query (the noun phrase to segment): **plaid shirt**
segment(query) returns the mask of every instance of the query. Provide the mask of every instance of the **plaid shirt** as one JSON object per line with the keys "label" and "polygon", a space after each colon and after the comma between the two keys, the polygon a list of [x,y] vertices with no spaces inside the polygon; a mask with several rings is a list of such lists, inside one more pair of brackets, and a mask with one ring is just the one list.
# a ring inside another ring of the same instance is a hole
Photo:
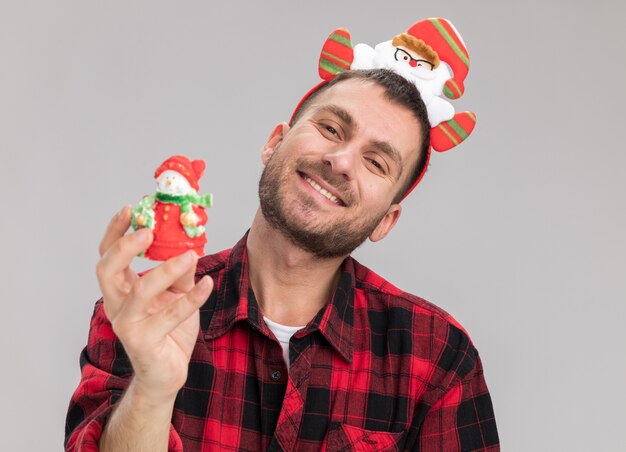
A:
{"label": "plaid shirt", "polygon": [[[215,289],[201,310],[201,329],[189,366],[188,378],[175,401],[168,450],[181,451],[238,450],[401,450],[440,451],[499,450],[495,419],[479,356],[465,331],[444,311],[417,297],[404,293],[351,258],[344,260],[340,281],[330,301],[305,328],[294,334],[289,347],[291,366],[287,371],[280,344],[264,322],[249,282],[245,236],[233,249],[202,258],[198,264],[198,277],[208,273],[215,281]],[[124,349],[115,336],[99,301],[92,318],[88,344],[81,354],[82,379],[70,402],[66,427],[66,450],[95,450],[107,418],[131,378],[132,368]]]}

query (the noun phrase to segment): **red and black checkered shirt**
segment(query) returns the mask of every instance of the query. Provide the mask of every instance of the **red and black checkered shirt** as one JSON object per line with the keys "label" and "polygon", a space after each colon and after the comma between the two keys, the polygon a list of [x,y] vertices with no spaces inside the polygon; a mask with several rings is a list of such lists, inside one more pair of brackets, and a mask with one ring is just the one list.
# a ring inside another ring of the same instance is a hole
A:
{"label": "red and black checkered shirt", "polygon": [[[188,378],[177,397],[172,418],[169,451],[256,450],[403,450],[442,451],[499,450],[495,418],[479,357],[467,334],[446,312],[421,299],[401,291],[351,258],[344,260],[341,279],[329,303],[290,340],[290,368],[288,372],[279,343],[264,322],[249,281],[245,237],[233,249],[202,258],[198,264],[198,277],[208,273],[215,281],[215,289],[201,310],[201,329],[189,366]],[[88,344],[81,354],[82,379],[70,402],[66,427],[66,451],[95,450],[107,418],[133,376],[129,359],[115,336],[99,301],[92,318]]]}

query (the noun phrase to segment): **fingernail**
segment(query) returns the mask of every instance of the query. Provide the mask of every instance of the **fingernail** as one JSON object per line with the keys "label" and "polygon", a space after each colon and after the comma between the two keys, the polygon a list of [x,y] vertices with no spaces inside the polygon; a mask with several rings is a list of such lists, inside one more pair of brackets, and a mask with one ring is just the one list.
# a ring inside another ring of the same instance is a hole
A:
{"label": "fingernail", "polygon": [[205,276],[200,279],[200,280],[197,284],[197,286],[200,288],[198,289],[204,290],[207,288],[208,282],[208,278],[209,277]]}
{"label": "fingernail", "polygon": [[148,230],[146,228],[142,228],[138,230],[133,234],[133,239],[138,242],[142,242],[146,239],[148,234]]}
{"label": "fingernail", "polygon": [[125,215],[123,215],[125,211],[128,206],[127,204],[126,206],[124,206],[115,214],[114,218],[115,220],[119,220]]}

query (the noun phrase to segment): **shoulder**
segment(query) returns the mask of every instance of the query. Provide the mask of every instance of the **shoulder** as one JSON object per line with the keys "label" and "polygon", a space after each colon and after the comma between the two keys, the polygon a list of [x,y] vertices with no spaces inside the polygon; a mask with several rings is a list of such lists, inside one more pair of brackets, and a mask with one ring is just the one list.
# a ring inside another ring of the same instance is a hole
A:
{"label": "shoulder", "polygon": [[[446,375],[461,378],[470,373],[477,363],[478,353],[467,331],[455,318],[443,309],[420,297],[401,290],[379,275],[355,261],[355,317],[361,317],[362,322],[367,322],[369,328],[387,337],[388,344],[394,344],[395,349],[410,350],[413,356],[430,362],[437,368],[441,379]],[[359,315],[357,311],[368,315]]]}
{"label": "shoulder", "polygon": [[375,272],[353,259],[355,272],[355,287],[357,291],[362,291],[368,300],[368,304],[377,304],[384,303],[380,308],[392,309],[396,308],[405,309],[417,314],[430,316],[436,321],[451,325],[459,330],[466,335],[468,335],[466,331],[460,323],[451,315],[443,309],[432,303],[420,297],[402,290],[397,287]]}
{"label": "shoulder", "polygon": [[196,269],[196,278],[204,275],[209,274],[215,273],[220,271],[226,267],[227,261],[231,253],[232,249],[226,249],[214,254],[202,256],[198,261]]}

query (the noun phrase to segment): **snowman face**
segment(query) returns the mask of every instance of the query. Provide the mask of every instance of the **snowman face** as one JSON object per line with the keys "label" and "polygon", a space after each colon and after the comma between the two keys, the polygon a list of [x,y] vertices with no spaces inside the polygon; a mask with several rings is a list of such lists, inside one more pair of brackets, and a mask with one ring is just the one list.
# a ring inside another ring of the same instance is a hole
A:
{"label": "snowman face", "polygon": [[162,173],[159,176],[156,180],[157,188],[157,192],[165,194],[176,195],[183,195],[188,193],[193,190],[188,181],[184,176],[177,172],[172,170],[167,170]]}

